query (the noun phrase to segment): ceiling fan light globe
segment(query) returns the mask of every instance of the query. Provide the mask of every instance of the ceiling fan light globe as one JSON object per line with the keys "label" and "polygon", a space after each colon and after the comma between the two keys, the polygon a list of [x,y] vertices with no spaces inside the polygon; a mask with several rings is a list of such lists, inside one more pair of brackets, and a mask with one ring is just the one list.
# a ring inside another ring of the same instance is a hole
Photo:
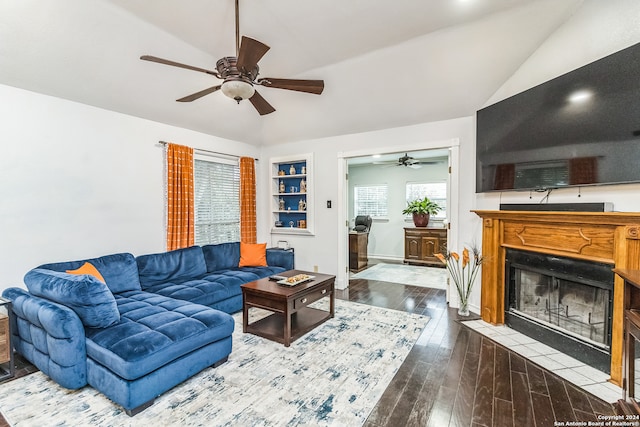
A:
{"label": "ceiling fan light globe", "polygon": [[251,98],[255,93],[255,89],[252,84],[245,81],[239,80],[228,80],[223,83],[221,89],[224,95],[237,101],[240,102],[240,100],[247,99]]}

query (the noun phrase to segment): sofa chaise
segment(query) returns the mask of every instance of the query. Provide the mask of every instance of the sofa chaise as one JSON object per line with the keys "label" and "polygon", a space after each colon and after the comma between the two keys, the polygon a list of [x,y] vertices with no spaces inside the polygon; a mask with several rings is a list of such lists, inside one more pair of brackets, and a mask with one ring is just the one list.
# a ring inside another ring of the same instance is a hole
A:
{"label": "sofa chaise", "polygon": [[230,314],[242,309],[242,298],[240,285],[293,268],[293,253],[275,249],[265,249],[266,263],[247,265],[241,261],[240,243],[227,243],[216,245],[196,246],[168,252],[135,257],[127,252],[91,259],[41,265],[24,275],[28,291],[21,288],[7,288],[2,295],[13,302],[12,341],[14,349],[57,383],[69,389],[76,389],[89,384],[118,404],[131,416],[152,405],[156,397],[205,368],[224,363],[231,352],[234,321]]}

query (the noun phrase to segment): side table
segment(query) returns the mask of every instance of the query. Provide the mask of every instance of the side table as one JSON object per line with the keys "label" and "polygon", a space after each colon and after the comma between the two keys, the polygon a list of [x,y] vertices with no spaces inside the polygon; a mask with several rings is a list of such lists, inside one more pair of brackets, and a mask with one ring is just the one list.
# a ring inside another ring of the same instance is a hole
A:
{"label": "side table", "polygon": [[11,343],[12,321],[13,312],[12,311],[12,305],[10,301],[0,297],[0,382],[15,376],[15,368],[13,355],[13,351]]}

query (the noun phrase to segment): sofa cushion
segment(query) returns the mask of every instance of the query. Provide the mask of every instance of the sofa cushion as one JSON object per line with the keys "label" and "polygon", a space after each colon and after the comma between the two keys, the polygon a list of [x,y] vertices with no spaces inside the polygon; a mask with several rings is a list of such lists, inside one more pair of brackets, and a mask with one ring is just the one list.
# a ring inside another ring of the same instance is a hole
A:
{"label": "sofa cushion", "polygon": [[285,268],[277,267],[235,267],[205,274],[196,278],[185,278],[159,283],[145,287],[146,291],[173,298],[222,309],[219,303],[224,300],[242,295],[240,285],[266,277],[283,272]]}
{"label": "sofa cushion", "polygon": [[246,267],[238,268],[238,267],[219,270],[213,274],[222,275],[229,277],[234,277],[240,279],[243,283],[247,283],[253,281],[283,272],[286,269],[276,266],[269,266],[265,267]]}
{"label": "sofa cushion", "polygon": [[136,260],[138,267],[138,272],[142,286],[146,288],[155,284],[183,278],[193,278],[198,277],[206,273],[207,269],[204,256],[202,250],[199,246],[192,246],[192,247],[161,253],[138,256]]}
{"label": "sofa cushion", "polygon": [[239,262],[238,267],[255,266],[260,266],[267,267],[266,254],[266,243],[260,243],[252,244],[241,242],[240,245],[240,258]]}
{"label": "sofa cushion", "polygon": [[168,297],[208,306],[237,295],[241,295],[241,290],[240,285],[244,283],[243,278],[220,274],[211,273],[207,273],[197,278],[189,278],[173,280],[152,285],[145,288],[146,292],[151,292]]}
{"label": "sofa cushion", "polygon": [[85,327],[100,328],[107,327],[118,322],[120,317],[115,298],[107,286],[91,275],[77,275],[38,268],[28,272],[24,279],[29,291],[33,294],[64,305],[72,309],[78,316]]}
{"label": "sofa cushion", "polygon": [[238,267],[240,256],[240,242],[233,242],[231,243],[226,243],[211,245],[206,245],[201,248],[205,259],[207,271],[210,272],[214,272],[225,269]]}
{"label": "sofa cushion", "polygon": [[80,268],[87,261],[96,268],[104,278],[106,284],[113,294],[130,290],[141,290],[136,261],[133,255],[129,253],[118,253],[91,259],[47,264],[40,266],[40,268],[63,272]]}
{"label": "sofa cushion", "polygon": [[131,380],[141,377],[184,355],[218,340],[231,336],[234,328],[234,320],[230,315],[204,306],[174,299],[143,291],[130,291],[115,295],[121,318],[120,322],[106,329],[87,329],[87,356],[106,367],[124,379]]}

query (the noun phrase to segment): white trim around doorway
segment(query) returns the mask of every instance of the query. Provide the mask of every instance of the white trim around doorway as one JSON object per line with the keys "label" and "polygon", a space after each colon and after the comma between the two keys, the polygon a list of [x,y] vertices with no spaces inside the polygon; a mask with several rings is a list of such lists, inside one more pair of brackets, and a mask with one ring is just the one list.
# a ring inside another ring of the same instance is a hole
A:
{"label": "white trim around doorway", "polygon": [[[337,168],[339,177],[338,182],[337,207],[338,213],[337,217],[338,245],[337,249],[338,259],[338,273],[336,279],[336,289],[347,289],[349,280],[348,269],[348,234],[349,230],[347,169],[347,159],[380,154],[426,150],[449,149],[449,164],[451,172],[449,175],[447,209],[449,226],[448,235],[448,242],[458,242],[457,226],[459,217],[459,205],[457,197],[459,193],[459,139],[455,138],[442,141],[427,142],[418,144],[370,148],[337,153]],[[447,302],[453,296],[447,288]]]}

